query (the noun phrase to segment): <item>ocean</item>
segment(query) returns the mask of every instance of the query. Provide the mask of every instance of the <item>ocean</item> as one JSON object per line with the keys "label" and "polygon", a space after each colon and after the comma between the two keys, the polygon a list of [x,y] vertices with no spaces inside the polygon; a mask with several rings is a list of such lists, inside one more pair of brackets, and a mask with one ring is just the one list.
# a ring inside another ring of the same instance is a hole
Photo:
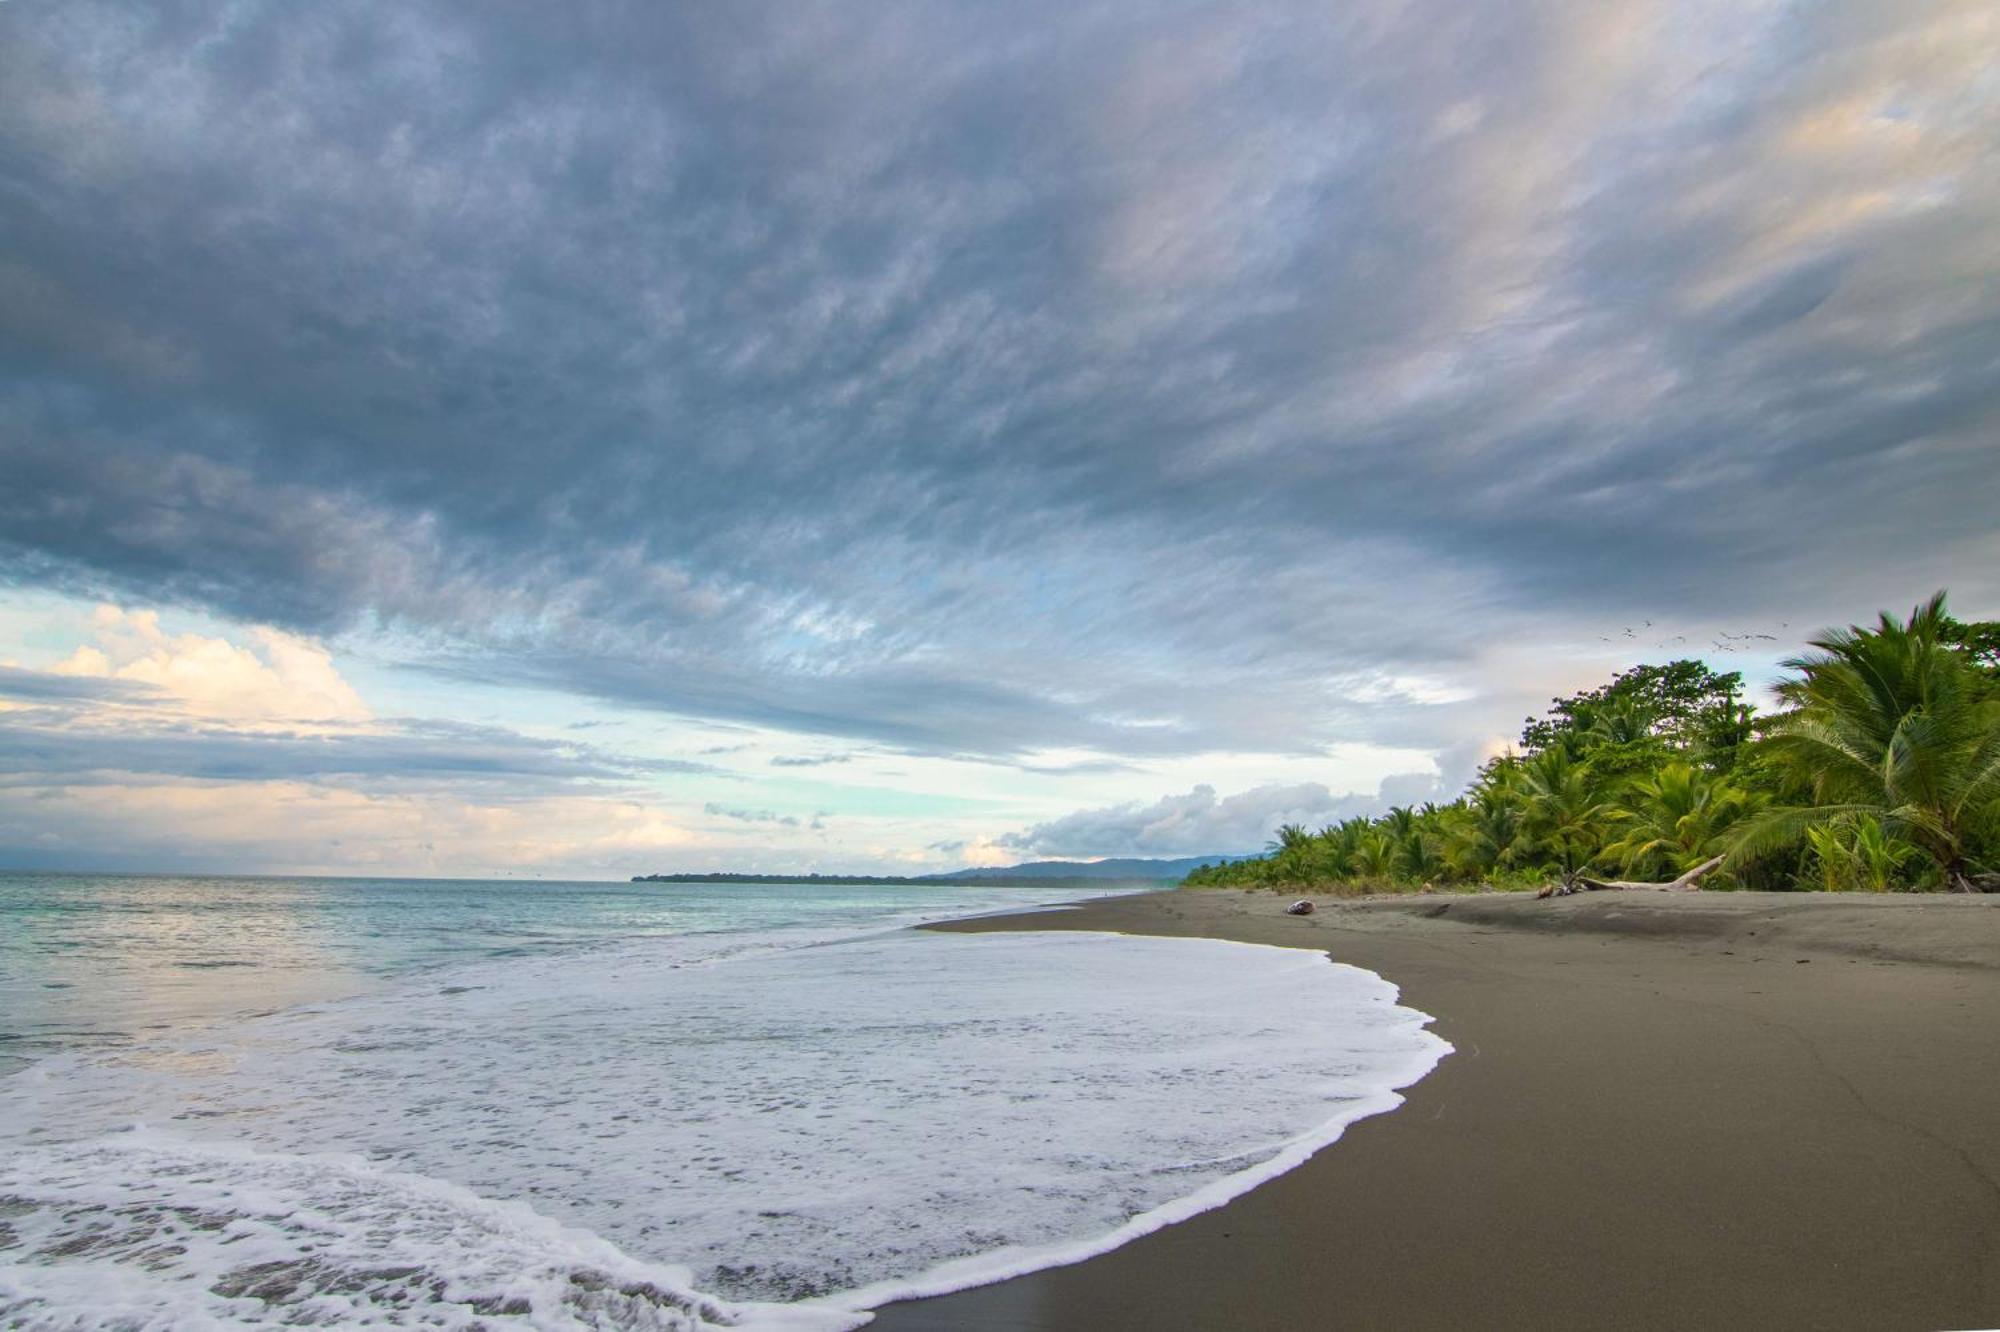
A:
{"label": "ocean", "polygon": [[926,920],[1024,909],[1087,895],[1074,889],[744,884],[718,885],[0,874],[0,1324],[19,1328],[368,1327],[661,1329],[859,1326],[872,1306],[1082,1258],[1221,1202],[1301,1160],[1354,1119],[1386,1109],[1448,1049],[1384,980],[1311,951],[1076,932],[948,934],[907,929]]}

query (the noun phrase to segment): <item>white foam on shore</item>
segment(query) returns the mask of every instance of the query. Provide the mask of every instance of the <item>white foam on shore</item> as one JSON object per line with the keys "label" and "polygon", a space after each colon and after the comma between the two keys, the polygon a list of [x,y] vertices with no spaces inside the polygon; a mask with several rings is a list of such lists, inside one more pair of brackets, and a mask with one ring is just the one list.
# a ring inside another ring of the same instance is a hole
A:
{"label": "white foam on shore", "polygon": [[[1404,1098],[1391,1091],[1374,1098],[1355,1100],[1338,1115],[1288,1143],[1270,1157],[1136,1216],[1106,1234],[1071,1241],[1029,1246],[1010,1246],[970,1257],[947,1261],[911,1279],[882,1282],[809,1303],[840,1310],[871,1311],[892,1302],[935,1297],[1056,1267],[1074,1264],[1109,1252],[1142,1237],[1224,1205],[1265,1182],[1298,1167],[1319,1150],[1337,1141],[1352,1122],[1400,1107]],[[1400,1085],[1407,1086],[1421,1078],[1448,1047]]]}
{"label": "white foam on shore", "polygon": [[28,1259],[0,1263],[0,1316],[9,1328],[140,1329],[409,1326],[472,1331],[497,1325],[680,1332],[745,1325],[807,1330],[852,1328],[852,1314],[794,1306],[733,1306],[695,1292],[685,1269],[635,1261],[595,1234],[558,1224],[520,1203],[491,1201],[439,1180],[381,1169],[354,1155],[281,1155],[233,1145],[193,1144],[143,1129],[65,1149],[35,1148],[17,1155],[0,1170],[6,1249]]}
{"label": "white foam on shore", "polygon": [[[0,1216],[0,1313],[52,1328],[96,1277],[173,1290],[218,1326],[284,1325],[283,1307],[260,1314],[243,1302],[243,1258],[289,1265],[300,1298],[353,1298],[354,1272],[416,1267],[349,1321],[452,1328],[441,1292],[473,1291],[486,1325],[677,1328],[811,1316],[851,1326],[865,1308],[1080,1259],[1219,1204],[1299,1162],[1357,1118],[1387,1109],[1449,1049],[1383,980],[1311,952],[1214,941],[1075,933],[952,935],[901,933],[666,967],[641,949],[575,963],[519,960],[458,968],[443,982],[218,1028],[201,1042],[47,1061],[0,1088],[0,1146],[12,1147]],[[177,1220],[170,1244],[138,1233],[167,1214],[234,1217],[209,1233]],[[645,1285],[650,1294],[612,1309],[583,1308],[576,1298]],[[331,1226],[306,1249],[286,1216]],[[107,1245],[89,1237],[122,1227],[136,1238]],[[514,1270],[533,1288],[494,1296]],[[142,1135],[103,1136],[138,1120],[156,1125]],[[259,1242],[223,1241],[239,1223]]]}

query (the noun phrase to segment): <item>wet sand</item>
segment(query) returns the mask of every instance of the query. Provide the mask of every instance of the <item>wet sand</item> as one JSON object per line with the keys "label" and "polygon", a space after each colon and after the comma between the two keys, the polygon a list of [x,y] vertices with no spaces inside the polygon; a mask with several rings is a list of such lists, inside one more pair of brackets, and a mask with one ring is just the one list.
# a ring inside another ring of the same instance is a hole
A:
{"label": "wet sand", "polygon": [[1078,909],[951,924],[952,929],[1105,929],[1311,947],[1389,978],[1457,1049],[1392,1112],[1361,1122],[1305,1165],[1226,1206],[1084,1263],[880,1311],[878,1329],[1713,1328],[1989,1328],[2000,1326],[2000,898],[1604,893],[1544,902],[1506,894],[1319,903],[1313,917],[1284,916],[1288,896],[1191,890],[1105,900]]}

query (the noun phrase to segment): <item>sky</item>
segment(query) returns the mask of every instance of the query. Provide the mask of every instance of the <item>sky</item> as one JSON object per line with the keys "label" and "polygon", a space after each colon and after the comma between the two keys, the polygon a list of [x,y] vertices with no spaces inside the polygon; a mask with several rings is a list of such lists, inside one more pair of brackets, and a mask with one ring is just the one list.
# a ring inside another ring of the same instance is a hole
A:
{"label": "sky", "polygon": [[1275,827],[1451,795],[1547,701],[1639,662],[1692,654],[1765,683],[1808,633],[1949,590],[1961,616],[2000,616],[2000,24],[1991,0],[1289,4],[347,4],[11,2],[0,5],[0,865],[90,869],[613,877],[662,870],[913,872],[1041,858],[1251,852]]}

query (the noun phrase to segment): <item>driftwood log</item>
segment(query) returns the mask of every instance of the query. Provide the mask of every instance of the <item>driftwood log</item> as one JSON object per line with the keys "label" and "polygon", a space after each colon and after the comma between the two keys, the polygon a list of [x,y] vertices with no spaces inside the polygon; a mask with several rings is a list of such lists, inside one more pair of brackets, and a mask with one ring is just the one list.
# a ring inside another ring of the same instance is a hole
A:
{"label": "driftwood log", "polygon": [[1595,879],[1578,874],[1569,875],[1561,882],[1544,888],[1537,894],[1538,898],[1569,895],[1582,891],[1625,890],[1690,891],[1697,888],[1699,880],[1722,864],[1724,856],[1716,856],[1667,882],[1644,882]]}

